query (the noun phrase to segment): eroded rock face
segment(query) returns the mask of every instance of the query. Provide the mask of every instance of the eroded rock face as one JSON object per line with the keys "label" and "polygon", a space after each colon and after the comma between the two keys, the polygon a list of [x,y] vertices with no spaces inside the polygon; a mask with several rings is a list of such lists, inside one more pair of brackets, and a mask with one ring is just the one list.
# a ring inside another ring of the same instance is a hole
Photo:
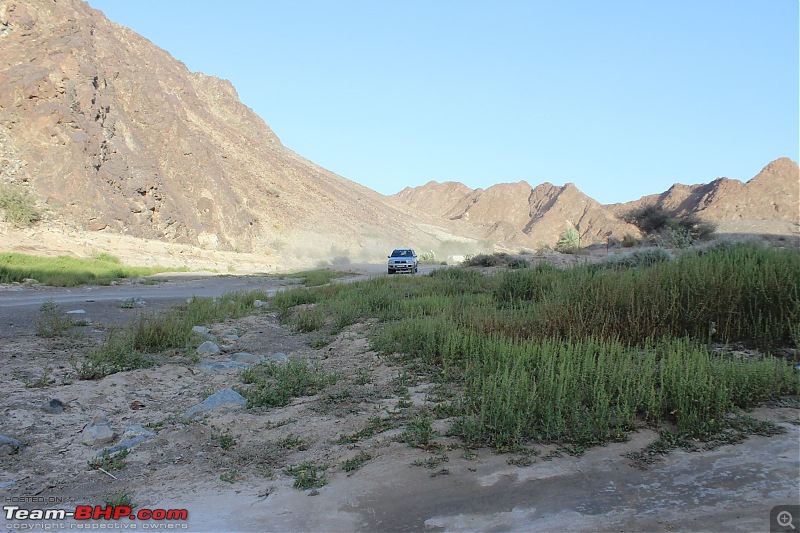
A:
{"label": "eroded rock face", "polygon": [[546,182],[533,188],[525,182],[499,184],[485,189],[473,190],[458,182],[439,183],[432,181],[419,187],[405,189],[393,196],[400,202],[420,210],[427,211],[443,219],[458,222],[468,222],[483,231],[482,237],[500,242],[534,246],[539,242],[554,244],[567,226],[577,229],[585,243],[603,242],[607,236],[621,238],[628,234],[636,237],[641,236],[638,228],[624,221],[623,217],[633,209],[649,205],[659,205],[683,215],[694,214],[714,222],[739,220],[800,222],[800,173],[797,163],[787,158],[781,158],[770,163],[756,176],[746,183],[726,178],[718,178],[707,184],[691,185],[676,184],[663,193],[646,196],[633,202],[604,205],[585,195],[572,182],[560,187]]}
{"label": "eroded rock face", "polygon": [[357,246],[366,234],[399,241],[415,232],[380,195],[323,169],[287,150],[265,122],[240,101],[231,82],[188,70],[186,66],[136,33],[107,20],[101,12],[78,0],[0,0],[0,179],[28,186],[53,214],[74,222],[78,228],[126,233],[134,236],[190,243],[214,249],[271,252],[312,228],[324,243],[337,242],[343,248]]}

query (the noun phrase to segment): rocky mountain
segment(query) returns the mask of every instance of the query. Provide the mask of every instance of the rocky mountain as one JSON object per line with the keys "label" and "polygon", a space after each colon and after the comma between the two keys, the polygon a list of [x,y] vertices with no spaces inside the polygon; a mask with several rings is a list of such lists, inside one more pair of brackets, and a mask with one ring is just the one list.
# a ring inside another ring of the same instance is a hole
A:
{"label": "rocky mountain", "polygon": [[610,205],[606,207],[618,216],[632,209],[646,205],[659,205],[682,214],[694,213],[706,219],[716,221],[747,220],[800,222],[800,169],[797,163],[788,158],[780,158],[768,164],[761,172],[746,183],[726,178],[718,178],[707,184],[688,185],[676,184],[663,193],[646,196],[633,202]]}
{"label": "rocky mountain", "polygon": [[369,256],[399,243],[430,244],[438,239],[424,226],[425,216],[409,216],[407,209],[379,194],[320,167],[287,149],[264,121],[239,100],[231,82],[189,71],[185,65],[141,36],[110,21],[80,0],[0,0],[0,183],[21,184],[34,193],[51,217],[72,223],[77,228],[192,244],[211,249],[257,252],[329,255],[334,253]]}
{"label": "rocky mountain", "polygon": [[553,244],[568,226],[578,230],[584,243],[603,242],[609,234],[621,239],[625,234],[640,236],[639,230],[622,219],[633,209],[648,205],[658,205],[684,215],[693,213],[728,227],[742,228],[742,224],[730,226],[733,221],[782,221],[790,224],[780,226],[791,229],[791,224],[800,224],[800,178],[797,163],[787,158],[781,158],[769,164],[755,177],[746,183],[726,178],[719,178],[707,184],[687,185],[675,184],[667,192],[646,196],[633,202],[602,205],[584,194],[571,182],[561,187],[546,183],[533,187],[525,182],[498,184],[485,189],[473,190],[458,182],[439,183],[432,181],[423,186],[405,189],[394,195],[398,200],[418,210],[427,210],[443,220],[468,221],[479,229],[481,238],[509,244],[533,247],[541,243]]}
{"label": "rocky mountain", "polygon": [[434,181],[420,187],[404,189],[395,195],[398,200],[420,210],[427,210],[446,220],[468,222],[479,229],[481,238],[513,245],[535,248],[542,243],[553,245],[565,229],[573,228],[578,230],[584,243],[605,242],[606,237],[612,235],[620,239],[627,233],[639,236],[639,230],[634,226],[620,219],[597,202],[583,193],[572,183],[561,186],[546,183],[533,187],[524,181],[494,185],[486,189],[472,190],[460,183],[450,182],[440,184]]}

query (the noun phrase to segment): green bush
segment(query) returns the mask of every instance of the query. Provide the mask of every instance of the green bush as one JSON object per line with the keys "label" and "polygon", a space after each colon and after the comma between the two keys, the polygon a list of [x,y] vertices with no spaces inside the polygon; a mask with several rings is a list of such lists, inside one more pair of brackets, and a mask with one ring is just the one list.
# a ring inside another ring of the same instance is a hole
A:
{"label": "green bush", "polygon": [[671,211],[657,205],[649,205],[640,208],[634,209],[623,216],[624,220],[635,225],[644,233],[654,237],[659,237],[668,245],[681,248],[685,248],[698,241],[708,239],[716,230],[716,224],[710,221],[704,220],[694,213],[684,215],[680,215],[675,211]]}
{"label": "green bush", "polygon": [[580,236],[579,232],[573,228],[567,228],[562,233],[556,245],[555,250],[560,253],[571,254],[577,253],[581,249]]}
{"label": "green bush", "polygon": [[19,227],[29,227],[39,220],[41,215],[36,208],[35,200],[32,194],[21,187],[12,185],[4,185],[0,187],[0,207],[3,211],[5,221]]}

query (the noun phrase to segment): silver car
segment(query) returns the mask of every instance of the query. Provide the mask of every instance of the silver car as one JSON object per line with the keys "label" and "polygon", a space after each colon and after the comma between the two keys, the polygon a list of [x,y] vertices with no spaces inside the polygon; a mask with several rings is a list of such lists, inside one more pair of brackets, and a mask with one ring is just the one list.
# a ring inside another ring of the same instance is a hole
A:
{"label": "silver car", "polygon": [[392,253],[388,258],[388,274],[392,274],[400,272],[415,273],[418,271],[418,262],[417,255],[413,249],[407,248],[394,249]]}

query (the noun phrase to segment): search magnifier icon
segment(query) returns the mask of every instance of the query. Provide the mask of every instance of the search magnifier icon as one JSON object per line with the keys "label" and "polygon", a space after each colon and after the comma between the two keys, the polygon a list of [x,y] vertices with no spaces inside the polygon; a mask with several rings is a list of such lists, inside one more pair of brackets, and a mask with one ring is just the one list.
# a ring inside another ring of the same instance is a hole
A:
{"label": "search magnifier icon", "polygon": [[796,528],[793,524],[793,517],[791,513],[787,511],[781,511],[777,516],[777,523],[782,527],[789,527],[796,532]]}

